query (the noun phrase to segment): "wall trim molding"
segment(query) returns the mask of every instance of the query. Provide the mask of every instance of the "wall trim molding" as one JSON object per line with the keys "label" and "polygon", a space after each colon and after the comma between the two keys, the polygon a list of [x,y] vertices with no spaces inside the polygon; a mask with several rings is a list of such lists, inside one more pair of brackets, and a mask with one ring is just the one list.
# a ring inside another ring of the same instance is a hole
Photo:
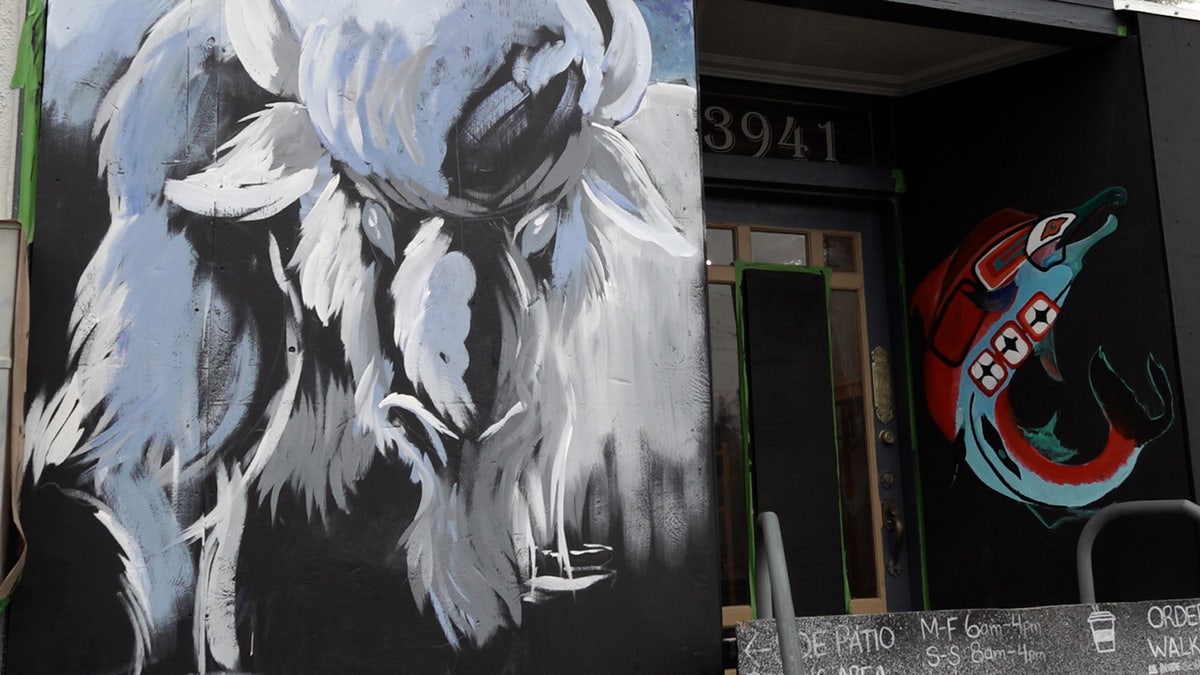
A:
{"label": "wall trim molding", "polygon": [[1064,47],[1032,43],[1021,43],[1001,46],[901,76],[800,64],[793,64],[703,52],[699,53],[699,72],[703,75],[731,78],[773,84],[805,87],[884,96],[903,96],[1064,51]]}

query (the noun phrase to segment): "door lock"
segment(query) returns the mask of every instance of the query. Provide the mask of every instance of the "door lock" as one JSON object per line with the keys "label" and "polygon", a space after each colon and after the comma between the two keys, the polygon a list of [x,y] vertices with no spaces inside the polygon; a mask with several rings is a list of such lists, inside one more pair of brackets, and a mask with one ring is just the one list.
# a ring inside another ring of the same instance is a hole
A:
{"label": "door lock", "polygon": [[894,577],[899,576],[902,569],[901,554],[906,536],[906,529],[898,507],[891,498],[882,503],[884,522],[884,530],[893,534],[893,544],[886,563],[886,567],[888,574]]}

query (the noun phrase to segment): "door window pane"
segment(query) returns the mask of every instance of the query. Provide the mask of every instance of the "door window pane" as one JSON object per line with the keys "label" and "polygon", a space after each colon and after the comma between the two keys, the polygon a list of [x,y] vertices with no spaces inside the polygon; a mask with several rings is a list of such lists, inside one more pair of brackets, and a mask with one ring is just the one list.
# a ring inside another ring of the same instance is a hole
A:
{"label": "door window pane", "polygon": [[847,573],[851,596],[857,598],[876,597],[876,567],[872,488],[869,467],[869,446],[866,430],[865,388],[859,294],[852,290],[833,290],[830,302],[830,326],[833,345],[833,366],[843,528]]}
{"label": "door window pane", "polygon": [[858,271],[857,258],[855,247],[855,237],[826,234],[824,238],[824,254],[825,266],[836,272],[848,272],[852,273]]}
{"label": "door window pane", "polygon": [[707,228],[706,245],[707,265],[732,265],[735,259],[734,252],[734,229],[711,228]]}
{"label": "door window pane", "polygon": [[717,478],[717,501],[721,541],[722,601],[724,605],[749,604],[748,561],[748,541],[744,454],[743,450],[738,345],[734,300],[734,285],[708,284],[713,403],[712,408],[713,445]]}
{"label": "door window pane", "polygon": [[807,239],[804,234],[796,233],[751,231],[751,251],[754,262],[771,263],[793,265],[807,265]]}

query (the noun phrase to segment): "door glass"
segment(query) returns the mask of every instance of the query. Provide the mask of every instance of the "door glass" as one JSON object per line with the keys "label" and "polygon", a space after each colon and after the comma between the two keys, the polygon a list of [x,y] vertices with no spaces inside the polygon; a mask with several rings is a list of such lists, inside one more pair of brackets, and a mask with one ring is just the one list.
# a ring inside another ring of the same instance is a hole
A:
{"label": "door glass", "polygon": [[743,452],[738,348],[733,286],[726,284],[708,284],[712,380],[712,428],[717,477],[717,501],[721,536],[722,598],[724,606],[749,604],[748,562],[748,543],[744,456]]}
{"label": "door glass", "polygon": [[877,597],[875,547],[869,453],[866,431],[861,304],[858,290],[832,290],[830,301],[830,327],[833,344],[833,367],[843,526],[847,571],[851,598]]}
{"label": "door glass", "polygon": [[732,265],[734,261],[734,230],[723,228],[711,228],[707,228],[706,243],[707,247],[706,252],[708,265]]}
{"label": "door glass", "polygon": [[750,231],[752,259],[756,262],[795,265],[807,265],[807,240],[804,234],[765,231]]}
{"label": "door glass", "polygon": [[824,238],[824,255],[825,265],[833,271],[853,273],[858,271],[857,258],[855,247],[855,237],[839,236],[827,234]]}

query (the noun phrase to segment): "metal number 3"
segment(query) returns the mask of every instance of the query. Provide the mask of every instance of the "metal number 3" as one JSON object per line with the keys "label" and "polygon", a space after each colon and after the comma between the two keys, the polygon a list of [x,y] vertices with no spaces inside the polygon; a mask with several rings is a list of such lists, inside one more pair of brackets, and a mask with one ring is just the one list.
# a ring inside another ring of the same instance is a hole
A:
{"label": "metal number 3", "polygon": [[720,106],[710,106],[704,110],[705,119],[712,125],[714,132],[719,132],[720,142],[716,140],[717,133],[709,133],[704,135],[704,141],[706,146],[713,151],[722,153],[730,151],[734,147],[736,139],[731,128],[733,117],[729,110]]}

